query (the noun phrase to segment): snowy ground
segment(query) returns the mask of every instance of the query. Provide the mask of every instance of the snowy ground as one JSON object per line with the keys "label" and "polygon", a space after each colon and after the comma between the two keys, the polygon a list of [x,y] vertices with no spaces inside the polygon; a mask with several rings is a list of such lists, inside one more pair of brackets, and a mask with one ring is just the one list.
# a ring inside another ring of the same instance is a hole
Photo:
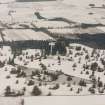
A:
{"label": "snowy ground", "polygon": [[[35,85],[43,92],[39,95],[80,95],[101,94],[105,94],[105,50],[102,50],[90,48],[83,45],[77,44],[71,44],[67,48],[67,52],[66,57],[58,54],[53,56],[47,56],[47,58],[41,58],[41,50],[29,49],[22,51],[22,54],[13,59],[13,54],[9,46],[5,46],[2,48],[0,48],[0,85],[0,96],[4,96],[5,90],[7,86],[11,86],[11,92],[14,94],[18,94],[25,93],[21,95],[27,96],[31,96],[32,91]],[[25,28],[19,23],[23,23],[24,26],[28,24],[29,28],[36,28],[32,24],[39,28],[54,28],[49,30],[49,31],[58,33],[62,34],[63,33],[74,33],[74,29],[68,29],[69,25],[68,23],[61,21],[60,22],[56,21],[47,21],[50,19],[61,17],[70,20],[79,24],[80,23],[98,24],[100,23],[105,24],[105,8],[101,8],[105,2],[105,1],[93,0],[85,1],[87,0],[76,1],[78,0],[63,0],[61,3],[59,0],[56,2],[31,3],[27,4],[17,3],[10,1],[5,0],[0,2],[5,4],[0,4],[0,25],[6,28],[19,28]],[[48,40],[53,38],[46,34],[42,32],[35,32],[29,29],[22,29],[21,31],[16,29],[5,29],[1,32],[3,32],[4,36],[3,36],[6,41],[27,40]],[[105,27],[89,28],[86,31],[84,28],[82,32],[88,33],[88,30],[92,33],[105,32]],[[58,79],[54,81],[50,78],[52,74],[48,75],[44,75],[43,67],[47,72],[58,74],[56,73],[60,72]],[[39,19],[35,16],[34,12],[40,12],[41,16],[45,17],[47,19]],[[86,86],[82,86],[78,85],[77,81],[81,81],[79,80],[83,80],[86,82]],[[72,77],[73,80],[68,82],[67,79],[68,75]],[[99,8],[91,8],[88,4],[95,4],[95,7]],[[92,71],[91,65],[95,63],[95,70]],[[94,84],[89,81],[95,80],[96,84]],[[36,73],[36,70],[38,70],[41,72]],[[33,70],[36,74],[33,73],[34,77],[32,75]],[[76,50],[79,46],[80,50]],[[82,29],[79,29],[81,33]],[[15,66],[12,60],[14,60]],[[17,67],[21,67],[21,69]],[[89,92],[92,91],[93,93]]]}
{"label": "snowy ground", "polygon": [[[60,62],[59,64],[58,57],[60,55],[56,56],[50,56],[45,59],[42,58],[41,61],[38,59],[35,58],[38,56],[35,56],[35,50],[33,50],[33,54],[28,51],[23,51],[23,54],[19,56],[16,57],[15,62],[17,64],[21,66],[27,67],[31,69],[29,70],[34,69],[31,72],[35,69],[37,69],[41,70],[43,68],[40,65],[41,63],[44,64],[49,72],[52,71],[61,71],[66,74],[76,77],[77,77],[84,80],[91,80],[90,75],[91,77],[92,73],[91,67],[92,63],[97,63],[98,65],[97,71],[96,69],[94,76],[97,81],[99,77],[101,82],[102,81],[103,85],[105,82],[104,74],[105,76],[104,66],[101,62],[101,59],[105,60],[103,59],[105,58],[104,53],[105,51],[103,50],[95,50],[94,52],[94,49],[81,45],[77,44],[70,44],[70,48],[66,48],[68,49],[67,55],[65,56],[60,56]],[[64,80],[63,79],[61,83],[60,80],[56,80],[59,81],[56,83],[60,83],[60,87],[59,89],[55,91],[56,90],[49,90],[49,82],[47,82],[47,86],[40,86],[40,88],[43,92],[42,91],[43,95],[47,95],[48,94],[48,90],[53,94],[51,95],[73,95],[77,94],[77,91],[79,87],[76,85],[72,85],[70,81],[71,86],[67,85],[68,83],[64,83]],[[79,95],[89,94],[88,90],[91,85],[92,84],[88,84],[87,87],[82,88],[82,91]],[[70,88],[71,87],[75,90],[71,92],[68,92]],[[77,51],[76,48],[77,47],[81,47],[81,50]],[[86,67],[84,70],[83,66],[88,66],[87,70]],[[27,71],[23,70],[28,74],[29,73],[30,75],[29,71]],[[96,88],[96,94],[98,94],[98,90]],[[33,80],[37,82],[35,83],[38,83],[35,79]],[[76,78],[75,80],[72,80],[77,82]],[[30,89],[31,89],[30,91],[32,90],[32,86]],[[39,54],[37,55],[40,55],[40,51]],[[55,83],[53,82],[52,82],[53,84]],[[33,77],[36,78],[38,77]],[[88,59],[87,57],[88,55]],[[99,71],[100,70],[102,71]],[[66,82],[66,79],[65,81]]]}
{"label": "snowy ground", "polygon": [[[13,11],[11,14],[14,22],[16,21],[20,22],[25,21],[31,22],[31,21],[36,19],[34,15],[35,10],[36,11],[40,11],[43,15],[43,16],[52,18],[53,17],[65,17],[71,20],[81,23],[100,23],[100,22],[105,20],[103,19],[105,10],[101,8],[91,8],[90,9],[89,4],[95,4],[96,7],[102,7],[103,4],[105,4],[105,1],[103,0],[87,0],[89,1],[83,0],[78,0],[80,1],[74,0],[65,0],[61,1],[59,0],[55,2],[55,1],[48,2],[34,3],[16,3],[9,0],[7,0],[11,3],[7,4],[2,4],[1,3],[0,8],[2,8],[0,12],[2,15],[0,17],[1,20],[7,22],[11,22],[11,16],[7,13],[12,10]],[[6,0],[4,0],[0,2],[6,2]],[[94,13],[91,15],[89,15],[89,13]],[[5,19],[3,18],[4,16],[5,18]]]}

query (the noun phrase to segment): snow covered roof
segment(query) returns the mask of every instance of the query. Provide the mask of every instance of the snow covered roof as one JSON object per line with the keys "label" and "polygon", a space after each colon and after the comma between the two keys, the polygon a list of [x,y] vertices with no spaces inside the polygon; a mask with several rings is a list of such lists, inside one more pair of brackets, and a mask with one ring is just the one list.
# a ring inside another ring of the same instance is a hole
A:
{"label": "snow covered roof", "polygon": [[92,35],[92,34],[105,33],[100,29],[91,27],[89,28],[78,28],[74,29],[74,33],[83,34],[87,34],[85,33],[90,34]]}
{"label": "snow covered roof", "polygon": [[29,29],[19,29],[21,30],[17,29],[6,29],[3,31],[4,37],[4,39],[7,41],[18,41],[22,40],[20,41],[25,40],[55,40],[53,38],[48,35],[44,33],[39,31],[37,32],[33,30]]}
{"label": "snow covered roof", "polygon": [[92,34],[90,35],[94,34],[103,33],[105,32],[100,28],[100,30],[97,26],[97,28],[92,27],[88,28],[81,28],[77,27],[79,28],[71,28],[57,29],[50,29],[48,30],[52,33],[66,34]]}

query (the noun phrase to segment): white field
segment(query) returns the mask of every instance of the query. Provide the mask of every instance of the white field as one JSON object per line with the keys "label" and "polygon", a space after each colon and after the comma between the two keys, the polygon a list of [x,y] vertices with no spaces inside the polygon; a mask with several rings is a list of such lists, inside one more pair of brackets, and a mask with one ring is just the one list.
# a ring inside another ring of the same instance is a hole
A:
{"label": "white field", "polygon": [[[50,18],[57,17],[64,17],[69,19],[70,20],[81,23],[98,23],[103,22],[105,23],[104,19],[105,9],[100,8],[94,9],[91,8],[87,5],[92,4],[94,4],[101,7],[105,2],[104,0],[86,0],[82,0],[76,1],[78,0],[64,0],[60,2],[59,0],[56,2],[52,2],[30,3],[24,3],[26,4],[21,3],[17,3],[11,2],[8,4],[1,4],[0,7],[0,12],[1,14],[0,19],[4,22],[11,22],[11,18],[12,17],[8,15],[9,10],[13,10],[15,12],[11,13],[13,19],[12,21],[17,22],[27,22],[25,21],[31,22],[36,20],[36,16],[35,18],[34,13],[36,11],[39,11],[42,15],[43,16]],[[94,15],[89,15],[90,12],[94,13],[92,14]]]}
{"label": "white field", "polygon": [[54,28],[52,27],[56,28],[59,27],[57,28],[61,27],[60,28],[71,26],[69,24],[65,22],[53,21],[45,21],[41,20],[43,21],[39,20],[39,22],[37,19],[37,21],[32,24],[35,24],[37,27],[41,28],[39,27],[44,27],[49,28],[47,27],[51,28],[50,27]]}
{"label": "white field", "polygon": [[72,29],[68,28],[64,29],[60,28],[62,29],[48,29],[51,33],[55,33],[64,34],[68,34],[66,33],[71,34],[69,33],[74,34],[75,30],[74,32],[74,29],[70,28]]}
{"label": "white field", "polygon": [[[74,49],[69,48],[71,49],[66,48],[68,49],[67,56],[61,56],[61,64],[58,63],[57,56],[50,56],[46,59],[43,59],[40,61],[36,59],[35,59],[35,55],[39,55],[40,57],[41,52],[40,50],[30,49],[24,50],[22,53],[22,55],[16,57],[15,59],[15,63],[19,65],[28,67],[29,69],[33,68],[37,69],[41,69],[40,65],[38,64],[43,63],[45,66],[46,64],[47,69],[50,70],[56,71],[56,70],[60,71],[60,70],[66,74],[78,77],[84,79],[90,80],[89,76],[93,73],[92,72],[90,69],[90,68],[84,71],[83,68],[83,64],[84,64],[88,63],[86,64],[90,65],[94,62],[97,62],[99,67],[102,68],[104,68],[100,60],[101,58],[105,59],[105,54],[104,56],[105,50],[96,50],[96,52],[92,58],[91,56],[91,52],[92,54],[93,49],[79,44],[71,44],[70,46],[74,47],[72,48]],[[11,50],[7,45],[0,50],[0,53],[3,55],[0,55],[2,63],[4,61],[6,61],[5,66],[0,68],[0,81],[1,79],[0,86],[0,96],[4,96],[4,94],[6,86],[11,86],[12,91],[19,92],[17,91],[22,91],[22,90],[25,86],[26,88],[25,96],[30,96],[30,94],[33,88],[33,86],[28,86],[27,83],[27,79],[22,77],[18,78],[17,79],[16,75],[13,75],[9,72],[13,69],[16,69],[16,67],[7,64],[8,58],[12,57]],[[77,93],[79,87],[81,90],[81,86],[76,85],[72,84],[71,85],[69,88],[66,84],[61,83],[59,89],[55,90],[48,89],[54,86],[54,84],[50,84],[39,86],[40,90],[41,88],[42,94],[40,95],[47,95],[50,91],[52,95],[88,95],[90,94],[88,90],[91,85],[92,84],[87,84],[87,86],[86,87],[82,87],[82,91],[78,94]],[[101,72],[95,71],[95,74],[96,80],[99,76],[100,78],[100,79],[105,85],[105,75],[104,77],[105,71]],[[81,51],[77,51],[75,50],[76,46],[80,46],[82,47]],[[89,60],[85,60],[85,56],[88,54],[90,56]],[[77,66],[77,68],[76,66],[74,71],[72,66],[75,62]],[[32,62],[30,58],[31,56],[32,56],[33,54],[34,59]],[[82,54],[84,55],[76,56],[75,56],[76,53]],[[87,52],[83,51],[83,47],[84,48],[88,51]],[[69,54],[69,50],[73,51],[72,52],[72,54]],[[26,58],[26,54],[28,51],[27,57],[29,57],[27,60]],[[95,88],[96,94],[99,94],[97,90]],[[86,71],[90,72],[88,73],[90,74],[86,75]],[[16,82],[18,79],[19,83],[17,85]],[[70,91],[70,88],[73,88],[73,91]],[[101,55],[97,58],[97,54]],[[69,61],[69,58],[70,60],[72,56],[72,61]],[[20,56],[23,59],[21,60],[20,61]],[[27,62],[27,65],[25,65],[23,64]],[[79,64],[79,59],[81,59],[80,62]],[[6,77],[10,76],[9,77],[9,78]],[[36,85],[38,85],[37,82]],[[82,71],[82,75],[81,73]]]}
{"label": "white field", "polygon": [[[33,13],[36,11],[40,11],[41,15],[46,17],[47,18],[59,17],[63,17],[76,22],[79,23],[101,23],[105,24],[105,19],[104,21],[105,15],[105,9],[99,8],[101,9],[97,8],[93,9],[88,6],[90,4],[95,3],[96,6],[102,6],[105,2],[104,0],[79,0],[81,1],[73,0],[65,0],[60,3],[58,0],[56,4],[55,1],[52,5],[49,1],[46,5],[46,1],[45,3],[32,4],[32,3],[24,5],[25,4],[17,4],[13,5],[13,2],[8,4],[1,4],[0,7],[0,20],[6,23],[19,22],[25,23],[26,22],[33,22],[37,20]],[[41,63],[39,60],[35,59],[32,63],[30,59],[27,60],[25,56],[21,55],[15,59],[15,63],[19,65],[26,66],[24,65],[27,61],[27,63],[26,67],[33,68],[41,69],[40,65],[38,64],[42,63],[45,64],[49,71],[50,70],[56,71],[56,70],[60,71],[60,70],[66,74],[78,77],[83,79],[87,79],[90,80],[89,76],[93,73],[92,72],[89,67],[89,69],[85,71],[83,71],[83,64],[86,64],[91,65],[91,63],[96,62],[97,62],[100,67],[100,68],[104,69],[104,68],[100,61],[101,58],[105,59],[105,50],[96,50],[96,54],[88,60],[85,59],[85,56],[88,54],[90,57],[93,49],[82,45],[74,44],[70,44],[74,48],[70,50],[74,53],[73,54],[69,54],[69,50],[67,47],[68,51],[68,55],[66,56],[61,56],[61,64],[58,63],[57,56],[49,57],[47,58],[49,59],[42,59]],[[8,46],[4,47],[2,48],[4,49],[0,49],[0,60],[1,62],[6,61],[6,62],[5,66],[0,69],[0,96],[3,96],[6,86],[10,85],[13,91],[21,91],[23,87],[26,87],[27,91],[26,90],[25,96],[30,96],[30,92],[32,91],[33,86],[29,87],[26,83],[26,79],[24,78],[16,78],[16,76],[10,74],[11,69],[16,67],[11,66],[7,64],[8,59],[13,56],[11,52],[11,49]],[[13,29],[15,30],[5,30],[3,31],[5,40],[11,41],[14,40],[14,41],[19,40],[33,40],[31,39],[38,40],[45,40],[52,39],[51,37],[41,32],[35,32],[31,30],[17,30]],[[77,90],[81,87],[73,85],[70,86],[74,89],[71,93],[69,86],[68,88],[66,84],[65,85],[61,84],[59,89],[57,90],[49,90],[50,85],[44,86],[39,86],[42,91],[42,95],[46,95],[50,92],[54,95],[77,95]],[[99,76],[101,80],[105,85],[105,71],[101,72],[96,71],[95,74],[96,80]],[[94,29],[84,30],[80,29],[80,33],[82,31],[81,30],[86,32],[90,31],[94,33],[94,32],[105,31],[105,28],[101,27],[102,28],[98,27],[98,29]],[[61,27],[66,26],[66,24],[62,23],[56,24],[58,23],[47,23],[46,22],[47,28],[49,24],[55,27],[60,25]],[[83,91],[78,95],[90,94],[87,89],[91,86],[89,85],[85,88],[83,88]],[[88,51],[86,54],[83,50],[79,52],[75,50],[75,46],[80,46]],[[29,54],[28,56],[34,55],[36,51],[32,51],[28,50]],[[84,55],[75,57],[76,52],[77,53],[84,53],[82,54]],[[75,62],[77,66],[74,71],[72,67]],[[11,11],[11,10],[15,11],[11,15],[8,15],[8,12]],[[42,24],[38,24],[39,27],[44,26],[45,23],[40,23]],[[23,59],[21,62],[19,59],[21,56]],[[86,71],[88,71],[90,75],[86,75]],[[99,54],[99,58],[96,58],[97,54]],[[72,60],[74,61],[69,61],[69,60],[72,56]],[[78,63],[79,59],[81,59],[81,63]],[[93,15],[88,14],[92,11]],[[16,84],[17,79],[19,82],[19,84]],[[56,32],[59,30],[54,30],[52,31]],[[6,76],[10,76],[9,80]],[[9,0],[8,1],[4,0],[4,2],[8,2]],[[65,33],[68,30],[64,30]],[[62,32],[63,34],[63,30],[59,32]],[[98,93],[97,91],[96,89],[96,93]],[[21,8],[17,7],[20,6]],[[70,32],[72,32],[71,29]]]}

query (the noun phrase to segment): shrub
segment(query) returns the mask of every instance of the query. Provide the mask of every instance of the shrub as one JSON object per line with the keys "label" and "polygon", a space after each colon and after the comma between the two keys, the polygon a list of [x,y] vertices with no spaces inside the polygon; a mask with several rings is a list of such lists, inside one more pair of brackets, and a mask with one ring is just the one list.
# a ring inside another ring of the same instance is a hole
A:
{"label": "shrub", "polygon": [[69,75],[67,78],[67,81],[71,81],[72,79],[71,75],[70,77]]}
{"label": "shrub", "polygon": [[88,91],[92,94],[95,94],[95,92],[94,88],[91,87],[91,89],[90,87]]}
{"label": "shrub", "polygon": [[41,95],[42,92],[41,91],[37,86],[34,86],[31,94],[34,96],[38,96]]}
{"label": "shrub", "polygon": [[57,84],[52,88],[54,89],[58,89],[60,87],[59,84]]}
{"label": "shrub", "polygon": [[72,67],[75,68],[77,67],[77,64],[75,62]]}
{"label": "shrub", "polygon": [[16,84],[20,83],[18,82],[20,81],[16,80]]}
{"label": "shrub", "polygon": [[57,84],[53,87],[49,89],[52,89],[54,90],[59,89],[60,85],[59,87],[59,84]]}
{"label": "shrub", "polygon": [[47,95],[47,96],[51,96],[52,95],[50,91]]}
{"label": "shrub", "polygon": [[46,65],[45,65],[41,63],[40,66],[41,64],[42,70],[47,70],[47,69]]}
{"label": "shrub", "polygon": [[42,86],[42,83],[40,81],[39,86]]}
{"label": "shrub", "polygon": [[30,86],[34,85],[34,81],[30,80],[29,81],[27,85]]}
{"label": "shrub", "polygon": [[68,82],[67,87],[70,87],[72,85],[69,83]]}
{"label": "shrub", "polygon": [[79,94],[80,92],[80,90],[79,87],[76,93]]}
{"label": "shrub", "polygon": [[5,63],[6,62],[1,62],[0,60],[0,68],[4,67]]}
{"label": "shrub", "polygon": [[103,87],[103,84],[100,80],[98,83],[98,87]]}
{"label": "shrub", "polygon": [[88,60],[89,59],[89,55],[86,55],[85,58],[86,59]]}
{"label": "shrub", "polygon": [[11,78],[9,75],[5,77],[8,79]]}
{"label": "shrub", "polygon": [[70,91],[73,91],[73,88],[71,86]]}
{"label": "shrub", "polygon": [[89,75],[89,71],[86,71],[86,75]]}
{"label": "shrub", "polygon": [[7,86],[5,90],[5,91],[4,95],[7,96],[9,96],[11,94],[11,90],[10,86]]}
{"label": "shrub", "polygon": [[83,71],[81,71],[80,74],[83,74]]}
{"label": "shrub", "polygon": [[98,64],[95,62],[91,64],[91,69],[92,71],[96,71],[97,70]]}
{"label": "shrub", "polygon": [[86,86],[86,82],[84,80],[80,80],[79,85],[82,86]]}
{"label": "shrub", "polygon": [[54,81],[58,79],[58,75],[56,74],[51,73],[50,75],[53,82]]}
{"label": "shrub", "polygon": [[99,67],[98,68],[98,72],[103,72],[105,70]]}
{"label": "shrub", "polygon": [[89,4],[89,6],[94,7],[95,7],[95,4]]}

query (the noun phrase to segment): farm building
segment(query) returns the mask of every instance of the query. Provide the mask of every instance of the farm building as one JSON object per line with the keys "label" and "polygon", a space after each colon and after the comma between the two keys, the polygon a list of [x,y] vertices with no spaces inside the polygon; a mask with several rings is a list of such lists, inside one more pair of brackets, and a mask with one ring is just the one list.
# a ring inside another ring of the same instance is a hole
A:
{"label": "farm building", "polygon": [[1,34],[2,37],[0,37],[2,42],[4,42],[1,44],[9,45],[11,46],[13,50],[20,50],[28,48],[39,49],[43,49],[49,52],[50,48],[50,44],[48,43],[55,42],[55,39],[45,33],[38,31],[30,29],[6,29],[2,31]]}

